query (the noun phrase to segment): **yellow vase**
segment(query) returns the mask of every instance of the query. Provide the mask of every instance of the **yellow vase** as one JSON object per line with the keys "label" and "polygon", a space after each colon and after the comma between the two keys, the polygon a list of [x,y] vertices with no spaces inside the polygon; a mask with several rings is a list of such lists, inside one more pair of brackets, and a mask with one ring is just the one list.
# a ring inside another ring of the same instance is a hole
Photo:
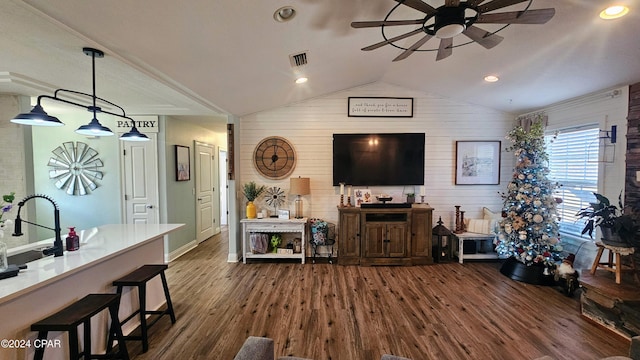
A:
{"label": "yellow vase", "polygon": [[257,216],[257,212],[256,207],[252,201],[250,201],[247,203],[246,210],[246,218],[251,219],[255,219]]}

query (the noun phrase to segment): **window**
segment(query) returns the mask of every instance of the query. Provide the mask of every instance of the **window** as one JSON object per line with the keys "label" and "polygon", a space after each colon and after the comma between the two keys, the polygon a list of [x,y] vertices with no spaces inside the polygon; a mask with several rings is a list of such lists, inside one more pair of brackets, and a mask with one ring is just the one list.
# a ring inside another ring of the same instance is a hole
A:
{"label": "window", "polygon": [[584,226],[583,222],[576,217],[576,213],[581,209],[588,206],[590,202],[596,201],[592,193],[597,192],[598,182],[599,134],[598,127],[594,127],[575,129],[566,129],[561,131],[556,135],[549,135],[545,136],[549,158],[550,180],[557,182],[561,185],[556,191],[555,195],[563,200],[558,209],[560,232],[566,235],[581,236],[581,231]]}

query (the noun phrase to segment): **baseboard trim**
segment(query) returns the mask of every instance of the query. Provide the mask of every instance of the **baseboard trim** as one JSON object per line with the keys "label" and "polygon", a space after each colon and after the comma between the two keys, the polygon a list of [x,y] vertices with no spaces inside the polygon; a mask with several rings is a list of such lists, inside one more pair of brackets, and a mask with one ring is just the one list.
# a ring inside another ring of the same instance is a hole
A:
{"label": "baseboard trim", "polygon": [[191,242],[187,243],[184,245],[168,254],[165,254],[165,260],[166,262],[170,262],[175,260],[181,256],[192,250],[198,246],[197,240],[192,240]]}
{"label": "baseboard trim", "polygon": [[236,253],[236,254],[229,253],[227,262],[232,263],[236,263],[240,261],[240,257],[239,254]]}

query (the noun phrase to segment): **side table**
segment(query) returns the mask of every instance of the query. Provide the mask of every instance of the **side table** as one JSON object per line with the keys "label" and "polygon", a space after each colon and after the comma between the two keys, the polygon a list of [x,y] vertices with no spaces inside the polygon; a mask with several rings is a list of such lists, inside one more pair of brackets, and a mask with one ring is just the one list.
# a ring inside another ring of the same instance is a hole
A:
{"label": "side table", "polygon": [[[246,265],[248,258],[290,258],[300,259],[304,265],[306,252],[305,248],[307,227],[307,218],[295,219],[263,218],[265,219],[243,219],[240,221],[242,225],[242,235],[243,261]],[[258,254],[252,254],[250,242],[250,233],[301,233],[301,253],[285,254],[272,253]]]}
{"label": "side table", "polygon": [[[493,234],[482,234],[478,233],[465,232],[452,235],[458,240],[453,242],[457,244],[457,249],[454,250],[454,253],[458,258],[461,265],[465,259],[475,259],[473,260],[482,259],[497,259],[498,257],[497,253],[493,251],[492,243],[495,237]],[[464,254],[464,241],[473,241],[475,245],[476,252],[471,254]],[[486,241],[490,242],[490,247],[487,247]],[[476,242],[480,242],[480,244],[475,243]]]}

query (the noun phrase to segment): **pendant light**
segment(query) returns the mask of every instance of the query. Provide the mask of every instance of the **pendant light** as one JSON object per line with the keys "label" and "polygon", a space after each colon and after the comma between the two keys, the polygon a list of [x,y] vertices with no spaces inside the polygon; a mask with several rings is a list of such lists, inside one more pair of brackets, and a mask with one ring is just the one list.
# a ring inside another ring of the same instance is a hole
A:
{"label": "pendant light", "polygon": [[[60,120],[47,114],[42,107],[41,103],[42,99],[48,99],[76,106],[81,107],[92,113],[93,117],[88,124],[80,126],[76,131],[76,133],[88,136],[111,136],[115,134],[107,127],[101,124],[97,118],[97,113],[102,113],[127,119],[133,124],[132,128],[129,132],[122,135],[120,139],[126,141],[146,141],[150,140],[147,136],[139,132],[135,125],[135,121],[126,114],[123,108],[112,102],[96,96],[96,88],[95,59],[104,57],[104,52],[93,48],[85,47],[83,50],[84,54],[92,57],[92,94],[89,94],[77,91],[64,89],[56,89],[53,96],[43,95],[38,96],[36,105],[30,112],[17,115],[10,121],[12,122],[24,125],[41,126],[60,126],[65,125]],[[88,106],[83,104],[60,98],[58,93],[65,92],[83,96],[90,97],[93,104]],[[103,110],[97,105],[97,100],[104,102],[119,108],[122,114],[115,113]]]}

